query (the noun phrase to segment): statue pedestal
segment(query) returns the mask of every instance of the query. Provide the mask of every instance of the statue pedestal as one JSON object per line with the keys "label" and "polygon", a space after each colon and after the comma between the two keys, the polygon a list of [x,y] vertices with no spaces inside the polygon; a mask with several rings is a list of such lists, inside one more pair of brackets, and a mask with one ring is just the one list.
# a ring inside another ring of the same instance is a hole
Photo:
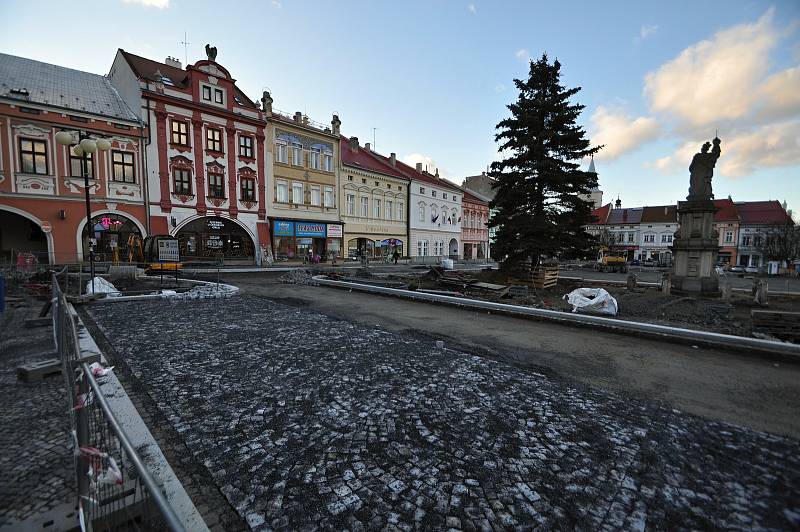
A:
{"label": "statue pedestal", "polygon": [[718,242],[718,235],[713,226],[716,209],[712,200],[693,200],[678,203],[679,229],[673,242],[673,267],[671,279],[671,291],[677,294],[719,297],[719,280],[715,269],[719,247]]}

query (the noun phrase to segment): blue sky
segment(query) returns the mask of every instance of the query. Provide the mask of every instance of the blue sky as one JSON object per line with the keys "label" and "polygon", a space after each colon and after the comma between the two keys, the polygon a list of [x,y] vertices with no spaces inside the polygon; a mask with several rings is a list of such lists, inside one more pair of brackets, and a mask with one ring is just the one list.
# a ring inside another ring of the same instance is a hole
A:
{"label": "blue sky", "polygon": [[625,206],[676,202],[686,195],[690,157],[718,128],[723,150],[713,186],[717,197],[731,196],[736,200],[785,199],[794,210],[800,210],[800,1],[548,2],[454,1],[398,2],[305,2],[286,0],[255,2],[198,2],[186,0],[84,1],[79,4],[93,25],[84,31],[74,19],[76,3],[4,1],[0,6],[0,51],[99,73],[108,72],[117,47],[161,61],[169,54],[184,60],[183,35],[187,31],[189,62],[203,58],[207,41],[219,49],[217,60],[231,71],[241,88],[255,100],[268,88],[280,110],[305,112],[314,120],[328,123],[333,112],[340,114],[344,134],[372,142],[374,131],[378,150],[411,162],[426,162],[454,181],[481,171],[495,158],[494,125],[508,113],[504,106],[515,98],[512,78],[526,76],[528,59],[546,53],[561,60],[564,83],[583,87],[576,100],[587,106],[580,120],[594,139],[607,145],[596,161],[606,202],[620,196]]}

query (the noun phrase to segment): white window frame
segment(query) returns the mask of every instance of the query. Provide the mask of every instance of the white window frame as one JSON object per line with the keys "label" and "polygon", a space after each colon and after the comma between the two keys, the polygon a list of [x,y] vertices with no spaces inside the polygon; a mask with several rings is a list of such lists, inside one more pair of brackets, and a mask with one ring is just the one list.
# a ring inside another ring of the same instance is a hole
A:
{"label": "white window frame", "polygon": [[360,198],[360,216],[363,218],[368,218],[369,214],[369,197],[363,194]]}
{"label": "white window frame", "polygon": [[385,217],[388,221],[393,219],[393,210],[394,204],[392,200],[387,199],[385,202]]}
{"label": "white window frame", "polygon": [[378,198],[374,198],[373,201],[373,218],[377,219],[381,219],[381,200]]}
{"label": "white window frame", "polygon": [[346,203],[347,207],[346,207],[348,215],[353,216],[355,215],[355,195],[353,194],[346,194]]}
{"label": "white window frame", "polygon": [[328,152],[323,152],[323,170],[329,172],[333,172],[333,154]]}
{"label": "white window frame", "polygon": [[331,208],[335,206],[335,202],[334,189],[332,186],[325,186],[323,189],[323,203],[325,207]]}
{"label": "white window frame", "polygon": [[310,151],[310,156],[309,160],[310,164],[310,168],[317,170],[321,169],[320,168],[321,160],[321,149],[312,147]]}
{"label": "white window frame", "polygon": [[292,151],[291,164],[294,166],[303,166],[302,153],[303,149],[301,144],[296,143],[292,143],[290,147],[291,153]]}
{"label": "white window frame", "polygon": [[398,202],[397,213],[397,220],[401,222],[404,218],[404,206],[403,202]]}
{"label": "white window frame", "polygon": [[311,205],[316,206],[321,206],[321,190],[320,185],[311,185]]}
{"label": "white window frame", "polygon": [[280,141],[276,141],[275,145],[276,149],[275,157],[277,162],[285,164],[288,164],[288,146],[286,142]]}
{"label": "white window frame", "polygon": [[424,240],[418,240],[417,244],[418,248],[418,256],[428,256],[428,241],[423,239]]}
{"label": "white window frame", "polygon": [[419,208],[419,222],[425,222],[426,218],[426,207],[425,203],[420,202],[418,206]]}
{"label": "white window frame", "polygon": [[289,203],[288,192],[289,188],[287,180],[276,180],[276,201],[280,203]]}
{"label": "white window frame", "polygon": [[303,191],[303,182],[293,181],[292,184],[292,195],[291,199],[293,204],[304,204]]}

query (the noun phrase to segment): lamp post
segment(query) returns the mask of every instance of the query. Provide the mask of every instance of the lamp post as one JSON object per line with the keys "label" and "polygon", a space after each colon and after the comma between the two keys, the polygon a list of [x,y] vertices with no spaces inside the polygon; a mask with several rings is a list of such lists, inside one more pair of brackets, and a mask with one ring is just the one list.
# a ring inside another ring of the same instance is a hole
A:
{"label": "lamp post", "polygon": [[[86,226],[88,241],[84,246],[83,254],[86,258],[86,246],[88,242],[88,254],[90,263],[90,271],[92,287],[92,293],[96,292],[94,282],[95,276],[94,253],[94,246],[91,229],[91,208],[89,186],[89,178],[87,160],[87,154],[93,154],[99,151],[106,151],[110,149],[111,145],[107,139],[100,138],[96,139],[90,137],[88,133],[78,130],[63,130],[56,133],[55,138],[57,143],[65,146],[72,146],[71,151],[74,155],[81,158],[81,169],[84,180],[85,201],[87,221]],[[77,133],[79,143],[75,143],[74,133]],[[96,169],[96,162],[92,169]]]}

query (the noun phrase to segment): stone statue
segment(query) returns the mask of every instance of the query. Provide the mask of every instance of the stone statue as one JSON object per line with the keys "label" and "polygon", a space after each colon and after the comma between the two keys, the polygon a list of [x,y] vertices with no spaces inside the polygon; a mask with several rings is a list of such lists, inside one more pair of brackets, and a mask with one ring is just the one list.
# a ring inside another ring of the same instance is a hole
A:
{"label": "stone statue", "polygon": [[692,201],[701,200],[710,200],[714,198],[712,187],[713,170],[718,159],[721,153],[720,145],[721,141],[716,136],[713,140],[713,149],[710,142],[704,143],[700,153],[695,154],[689,167],[690,173],[690,184],[689,193],[687,200]]}
{"label": "stone statue", "polygon": [[216,59],[217,53],[217,49],[216,47],[212,47],[209,43],[205,45],[205,50],[207,55],[207,59],[210,61],[215,61]]}

